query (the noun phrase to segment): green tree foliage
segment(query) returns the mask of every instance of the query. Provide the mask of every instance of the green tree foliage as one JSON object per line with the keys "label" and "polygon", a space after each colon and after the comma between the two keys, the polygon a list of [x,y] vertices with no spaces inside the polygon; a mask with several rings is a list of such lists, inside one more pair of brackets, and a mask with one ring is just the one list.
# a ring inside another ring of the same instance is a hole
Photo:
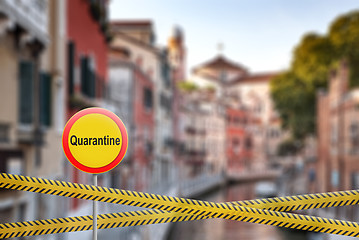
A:
{"label": "green tree foliage", "polygon": [[181,91],[188,92],[193,92],[199,89],[199,88],[194,82],[188,81],[182,81],[178,83],[177,86]]}
{"label": "green tree foliage", "polygon": [[341,16],[336,19],[331,25],[329,31],[328,36],[331,42],[335,49],[335,53],[337,58],[343,59],[347,59],[350,67],[351,72],[350,79],[350,86],[359,86],[359,23],[359,11],[354,11],[347,14]]}
{"label": "green tree foliage", "polygon": [[271,81],[271,90],[274,101],[282,119],[283,127],[292,131],[292,134],[295,139],[303,139],[309,132],[313,132],[315,127],[315,121],[313,117],[315,110],[315,95],[312,86],[304,82],[300,79],[291,71],[279,75]]}
{"label": "green tree foliage", "polygon": [[336,59],[333,46],[330,41],[326,36],[321,36],[317,34],[313,33],[309,33],[303,37],[299,45],[295,48],[293,56],[293,60],[291,69],[295,75],[310,87],[321,87],[325,86],[327,81],[328,75],[328,71],[335,57]]}
{"label": "green tree foliage", "polygon": [[350,86],[359,86],[359,11],[355,11],[339,17],[331,24],[327,35],[321,35],[313,33],[309,33],[304,36],[298,46],[294,49],[292,62],[289,70],[278,75],[271,82],[271,95],[283,121],[283,127],[291,131],[292,135],[295,140],[303,140],[308,134],[315,134],[316,126],[316,93],[319,88],[326,88],[330,69],[336,66],[339,61],[343,59],[347,59],[351,67],[351,73]]}

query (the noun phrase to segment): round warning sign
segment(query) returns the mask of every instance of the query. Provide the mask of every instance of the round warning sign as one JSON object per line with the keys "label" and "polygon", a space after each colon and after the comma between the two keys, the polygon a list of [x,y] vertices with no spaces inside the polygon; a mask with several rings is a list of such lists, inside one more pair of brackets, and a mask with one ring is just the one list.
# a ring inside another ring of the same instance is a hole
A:
{"label": "round warning sign", "polygon": [[128,144],[128,138],[127,131],[122,121],[113,113],[107,110],[100,108],[88,108],[78,112],[70,118],[64,129],[62,137],[62,143],[65,154],[69,161],[77,168],[85,172],[96,174],[105,172],[110,170],[118,165],[124,157],[126,153]]}

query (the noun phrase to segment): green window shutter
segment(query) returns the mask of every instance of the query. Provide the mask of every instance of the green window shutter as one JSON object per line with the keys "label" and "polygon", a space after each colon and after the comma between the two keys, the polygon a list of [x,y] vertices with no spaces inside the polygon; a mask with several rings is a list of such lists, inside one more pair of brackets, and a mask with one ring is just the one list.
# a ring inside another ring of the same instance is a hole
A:
{"label": "green window shutter", "polygon": [[143,103],[146,110],[151,110],[152,108],[152,103],[153,105],[152,101],[153,101],[152,97],[152,93],[151,89],[150,89],[146,87],[143,90]]}
{"label": "green window shutter", "polygon": [[92,70],[90,66],[90,59],[87,57],[82,57],[81,60],[81,88],[82,94],[90,98],[95,98],[96,90],[96,75],[95,71]]}
{"label": "green window shutter", "polygon": [[95,94],[96,82],[96,75],[94,71],[89,69],[90,81],[90,90],[89,95],[91,98],[95,98]]}
{"label": "green window shutter", "polygon": [[40,122],[43,126],[47,126],[47,127],[51,125],[51,79],[51,75],[46,73],[41,73],[40,76]]}
{"label": "green window shutter", "polygon": [[31,124],[33,121],[33,103],[34,99],[33,98],[33,82],[34,66],[32,62],[28,61],[21,61],[19,67],[19,122],[22,124]]}
{"label": "green window shutter", "polygon": [[73,42],[69,42],[68,45],[68,79],[69,85],[68,92],[69,90],[69,95],[72,96],[74,92],[74,74],[75,56],[75,45]]}
{"label": "green window shutter", "polygon": [[81,60],[81,91],[83,95],[88,96],[89,88],[88,79],[89,75],[88,72],[89,67],[88,66],[88,58],[86,57],[82,57]]}

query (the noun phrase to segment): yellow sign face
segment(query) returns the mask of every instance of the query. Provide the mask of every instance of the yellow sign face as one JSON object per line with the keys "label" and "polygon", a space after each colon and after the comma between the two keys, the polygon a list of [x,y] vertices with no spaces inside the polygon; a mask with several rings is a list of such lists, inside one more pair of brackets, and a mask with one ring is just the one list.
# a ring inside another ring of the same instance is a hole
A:
{"label": "yellow sign face", "polygon": [[[122,137],[120,129],[112,119],[107,116],[100,114],[89,114],[77,120],[71,128],[68,140],[69,144],[69,148],[73,156],[82,164],[92,168],[99,168],[108,165],[119,154],[122,143]],[[102,126],[100,127],[94,127],[96,126]]]}
{"label": "yellow sign face", "polygon": [[91,173],[99,173],[107,171],[113,168],[121,161],[125,154],[127,149],[127,132],[121,120],[113,113],[104,109],[98,108],[89,108],[76,113],[69,121],[65,127],[63,135],[63,143],[64,151],[67,157],[74,166],[83,171]]}

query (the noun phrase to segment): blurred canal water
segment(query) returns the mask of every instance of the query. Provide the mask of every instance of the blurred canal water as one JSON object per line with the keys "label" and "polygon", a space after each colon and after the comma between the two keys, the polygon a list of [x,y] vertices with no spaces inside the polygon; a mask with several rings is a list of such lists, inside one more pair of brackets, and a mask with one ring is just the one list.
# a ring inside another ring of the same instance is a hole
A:
{"label": "blurred canal water", "polygon": [[[199,220],[195,221],[174,223],[167,239],[170,240],[248,240],[305,240],[321,239],[322,238],[320,234],[312,234],[302,231],[290,230],[271,226],[242,222],[220,219],[209,219],[207,220]],[[259,183],[246,183],[242,184],[236,184],[216,191],[200,198],[202,200],[218,202],[244,200],[257,198],[255,191]]]}

